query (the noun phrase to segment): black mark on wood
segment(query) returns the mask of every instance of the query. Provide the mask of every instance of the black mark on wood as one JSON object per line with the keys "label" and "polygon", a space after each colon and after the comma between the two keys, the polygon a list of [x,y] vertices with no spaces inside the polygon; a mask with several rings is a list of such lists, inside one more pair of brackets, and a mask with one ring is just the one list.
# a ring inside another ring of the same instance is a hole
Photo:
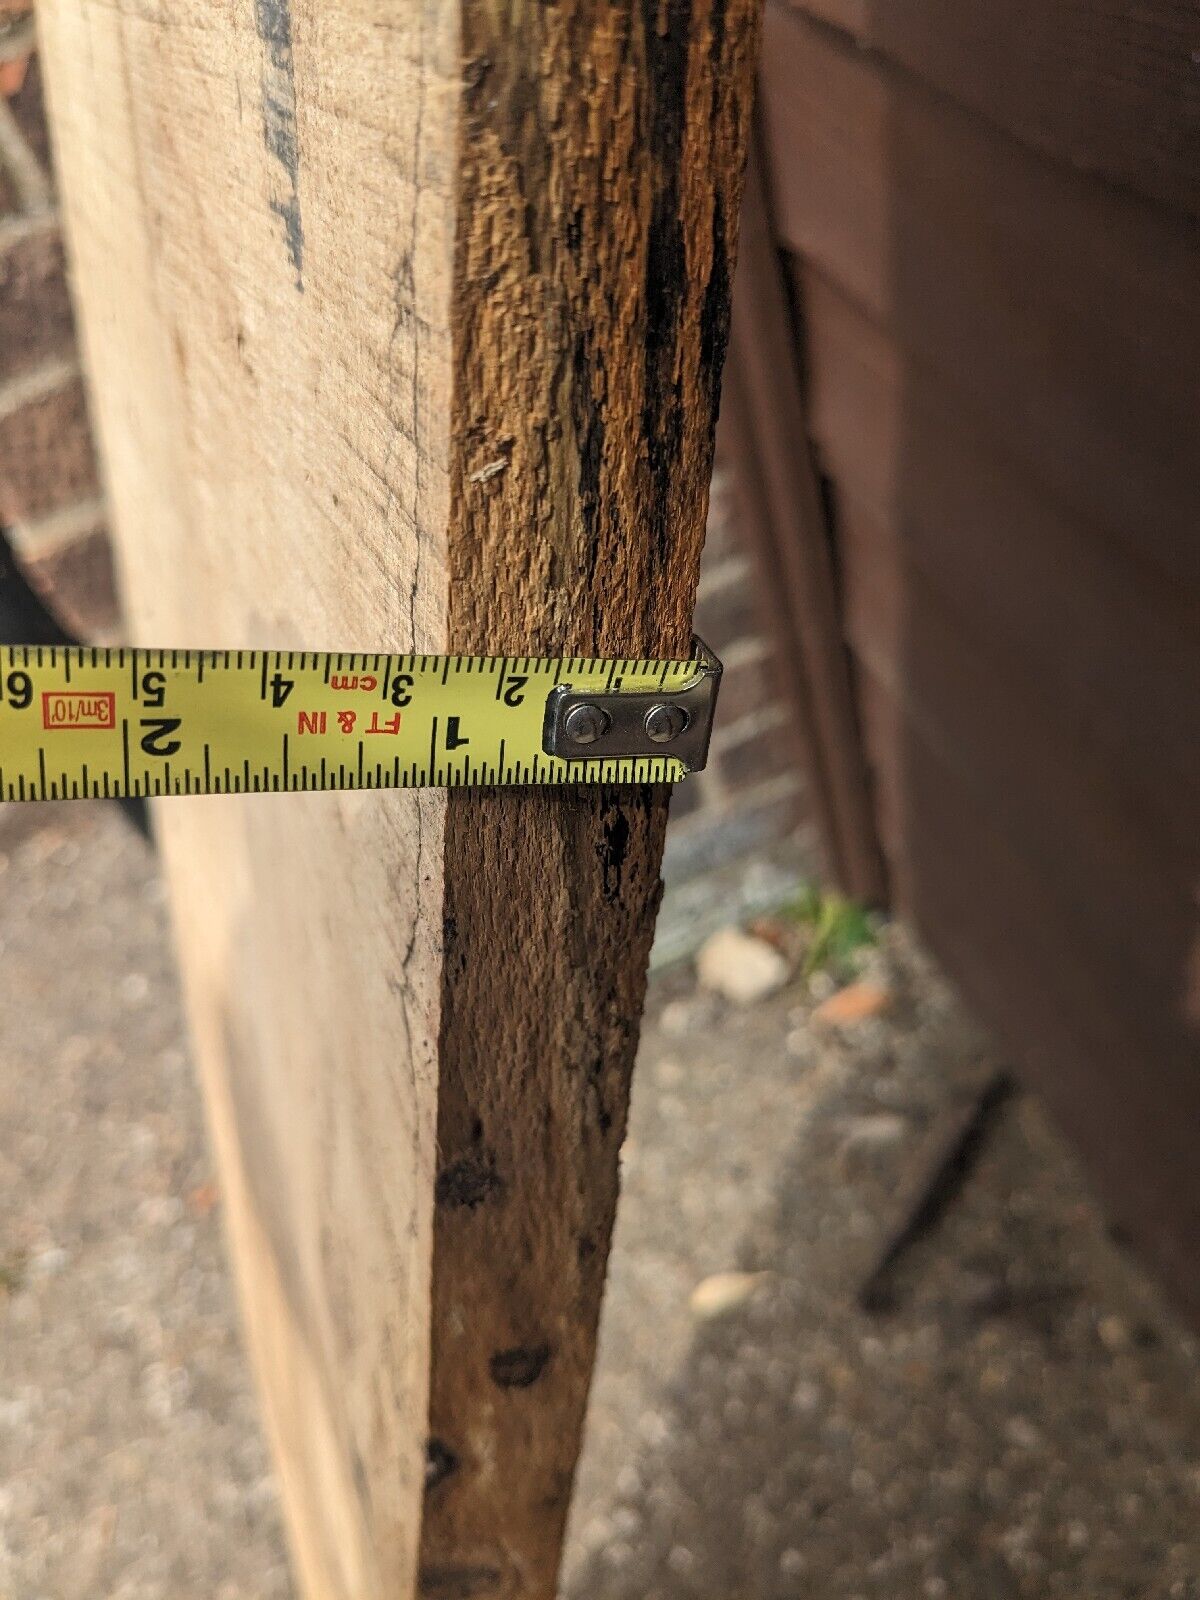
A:
{"label": "black mark on wood", "polygon": [[281,168],[286,181],[281,193],[271,200],[271,209],[282,221],[289,258],[295,270],[297,288],[303,292],[303,258],[304,240],[299,195],[299,152],[296,109],[290,0],[254,0],[256,31],[265,48],[261,87],[264,144]]}
{"label": "black mark on wood", "polygon": [[370,1481],[365,1464],[358,1449],[351,1444],[351,1466],[353,1479],[357,1496],[365,1514],[369,1517],[372,1502]]}
{"label": "black mark on wood", "polygon": [[579,445],[578,492],[586,542],[581,564],[590,582],[594,580],[600,551],[602,474],[605,434],[604,412],[593,389],[593,375],[598,358],[593,346],[593,333],[591,327],[579,330],[574,341],[571,390],[572,419]]}
{"label": "black mark on wood", "polygon": [[722,374],[729,337],[731,314],[731,288],[727,234],[723,198],[716,195],[713,220],[713,259],[701,313],[700,328],[701,341],[700,370],[701,382],[707,386],[707,399],[711,425],[715,428],[719,406]]}
{"label": "black mark on wood", "polygon": [[471,1600],[475,1597],[497,1593],[504,1575],[500,1568],[482,1563],[474,1564],[441,1564],[422,1567],[418,1581],[419,1594],[427,1600]]}
{"label": "black mark on wood", "polygon": [[692,26],[691,0],[643,0],[650,101],[648,138],[658,157],[647,248],[645,285],[646,325],[643,431],[654,493],[647,511],[648,524],[659,559],[665,560],[675,533],[671,525],[672,487],[682,451],[684,435],[683,388],[679,364],[682,313],[687,291],[687,268],[680,182],[686,114],[689,39]]}
{"label": "black mark on wood", "polygon": [[459,1464],[457,1455],[440,1439],[432,1438],[427,1441],[425,1473],[425,1488],[428,1493],[454,1474]]}
{"label": "black mark on wood", "polygon": [[602,841],[598,847],[602,865],[604,898],[610,905],[620,898],[623,870],[628,851],[631,833],[629,820],[622,810],[614,810],[605,820],[603,826]]}
{"label": "black mark on wood", "polygon": [[552,1351],[548,1343],[534,1346],[520,1346],[494,1353],[489,1362],[489,1371],[494,1382],[501,1388],[529,1388],[540,1378],[551,1358]]}
{"label": "black mark on wood", "polygon": [[497,1171],[494,1154],[487,1149],[470,1151],[449,1163],[437,1176],[435,1187],[435,1202],[448,1207],[473,1209],[487,1200],[503,1191],[504,1184]]}

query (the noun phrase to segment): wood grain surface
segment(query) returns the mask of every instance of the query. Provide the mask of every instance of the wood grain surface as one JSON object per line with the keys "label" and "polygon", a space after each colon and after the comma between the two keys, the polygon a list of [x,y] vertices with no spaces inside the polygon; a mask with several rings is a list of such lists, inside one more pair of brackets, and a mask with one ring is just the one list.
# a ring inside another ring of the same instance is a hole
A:
{"label": "wood grain surface", "polygon": [[[450,635],[458,649],[686,653],[704,525],[756,51],[756,0],[694,5],[678,1],[640,11],[619,4],[464,11],[463,193],[456,256],[456,455],[450,540]],[[616,1195],[617,1167],[658,889],[666,796],[652,791],[449,798],[446,828],[446,943],[443,975],[431,1419],[440,1482],[427,1498],[422,1538],[423,1593],[550,1596],[579,1444]]]}
{"label": "wood grain surface", "polygon": [[[514,5],[255,0],[217,9],[195,0],[48,0],[40,20],[85,343],[132,624],[141,643],[355,649],[663,653],[687,648],[724,347],[757,18],[752,0],[636,7],[587,1],[545,11]],[[164,805],[158,819],[245,1317],[303,1589],[322,1600],[551,1596],[592,1361],[666,810],[661,792],[280,796]]]}

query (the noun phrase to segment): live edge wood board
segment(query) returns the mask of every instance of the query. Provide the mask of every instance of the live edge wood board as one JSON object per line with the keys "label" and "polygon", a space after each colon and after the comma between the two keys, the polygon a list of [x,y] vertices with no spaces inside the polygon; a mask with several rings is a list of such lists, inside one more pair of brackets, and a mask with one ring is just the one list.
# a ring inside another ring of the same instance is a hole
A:
{"label": "live edge wood board", "polygon": [[[45,0],[39,15],[81,319],[132,627],[139,642],[184,646],[662,654],[687,650],[723,355],[757,28],[755,0],[396,5],[385,0]],[[321,1600],[551,1596],[591,1370],[666,813],[662,792],[224,797],[164,804],[157,819],[242,1303],[302,1588]]]}

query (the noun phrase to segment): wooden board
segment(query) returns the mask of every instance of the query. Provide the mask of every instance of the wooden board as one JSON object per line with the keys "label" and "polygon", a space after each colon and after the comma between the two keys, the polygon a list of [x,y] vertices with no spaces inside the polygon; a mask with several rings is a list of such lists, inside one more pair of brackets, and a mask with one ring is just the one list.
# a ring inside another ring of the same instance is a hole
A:
{"label": "wooden board", "polygon": [[903,75],[798,16],[771,9],[763,58],[763,106],[777,227],[783,241],[858,302],[920,366],[935,376],[1022,473],[1085,519],[1096,535],[1178,580],[1200,582],[1200,543],[1195,536],[1200,437],[1194,425],[1196,371],[1200,369],[1200,254],[1194,229],[1107,192],[1099,185],[1048,164],[949,104],[920,91]]}
{"label": "wooden board", "polygon": [[[550,10],[273,0],[218,11],[195,0],[118,9],[97,0],[47,0],[41,26],[82,321],[127,597],[138,640],[176,645],[666,653],[687,648],[724,344],[755,32],[752,0],[652,13],[596,0]],[[666,808],[661,793],[288,796],[165,804],[158,820],[247,1328],[303,1589],[322,1600],[551,1596],[592,1360]]]}
{"label": "wooden board", "polygon": [[742,247],[735,287],[730,370],[724,420],[737,461],[736,482],[741,528],[754,554],[786,697],[803,744],[807,775],[828,869],[845,893],[872,905],[885,899],[882,863],[866,782],[845,644],[841,631],[826,510],[807,438],[796,329],[791,316],[785,265],[773,247],[758,155],[751,157],[742,218]]}
{"label": "wooden board", "polygon": [[1200,33],[1195,8],[1181,0],[1155,0],[1136,6],[1081,4],[1076,0],[1016,0],[999,6],[992,0],[793,0],[799,9],[840,27],[1012,135],[1055,159],[1193,215],[1200,214],[1200,80],[1194,68]]}

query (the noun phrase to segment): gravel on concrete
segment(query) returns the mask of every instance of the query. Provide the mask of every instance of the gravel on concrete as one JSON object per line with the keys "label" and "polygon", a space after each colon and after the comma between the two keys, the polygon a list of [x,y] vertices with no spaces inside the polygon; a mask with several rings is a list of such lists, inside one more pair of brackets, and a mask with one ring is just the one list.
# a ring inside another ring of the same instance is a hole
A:
{"label": "gravel on concrete", "polygon": [[[899,1264],[891,1312],[868,1316],[855,1298],[907,1184],[952,1108],[969,1102],[997,1066],[989,1047],[903,932],[886,927],[858,975],[888,991],[883,1010],[837,1027],[809,1020],[833,982],[823,971],[745,1009],[700,991],[686,966],[655,977],[624,1161],[624,1193],[564,1580],[568,1600],[821,1600],[1073,1596],[1096,1600],[1200,1598],[1200,1417],[1195,1344],[1111,1240],[1078,1166],[1031,1101],[1019,1098],[1001,1112],[956,1203]],[[0,810],[0,1600],[281,1600],[291,1595],[276,1496],[242,1355],[220,1236],[220,1202],[187,1055],[162,893],[151,851],[108,809]]]}

